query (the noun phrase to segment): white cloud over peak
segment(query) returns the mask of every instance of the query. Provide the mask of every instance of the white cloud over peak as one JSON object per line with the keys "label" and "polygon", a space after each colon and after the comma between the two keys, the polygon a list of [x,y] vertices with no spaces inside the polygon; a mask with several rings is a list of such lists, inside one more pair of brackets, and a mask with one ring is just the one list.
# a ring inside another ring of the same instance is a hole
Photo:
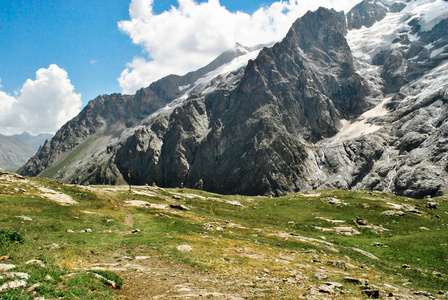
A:
{"label": "white cloud over peak", "polygon": [[0,133],[5,134],[14,134],[26,131],[36,134],[41,133],[54,133],[65,123],[79,113],[82,104],[81,99],[81,94],[76,94],[65,70],[52,63],[47,69],[42,68],[37,71],[35,80],[28,79],[23,85],[18,96],[14,97],[4,92],[0,91]]}
{"label": "white cloud over peak", "polygon": [[170,74],[177,74],[181,75],[200,68],[237,43],[247,46],[251,46],[279,41],[284,37],[292,24],[295,20],[309,10],[315,11],[319,6],[347,11],[361,0],[317,0],[313,1],[303,0],[278,1],[267,7],[262,7],[251,15],[243,12],[231,12],[221,5],[219,0],[210,0],[200,4],[192,0],[178,0],[178,6],[159,14],[154,13],[152,7],[155,0],[132,0],[129,8],[130,20],[122,21],[118,23],[119,28],[131,38],[134,43],[142,46],[146,57],[136,57],[128,65],[119,78],[120,86],[124,93],[132,94],[141,87],[145,87],[154,81]]}

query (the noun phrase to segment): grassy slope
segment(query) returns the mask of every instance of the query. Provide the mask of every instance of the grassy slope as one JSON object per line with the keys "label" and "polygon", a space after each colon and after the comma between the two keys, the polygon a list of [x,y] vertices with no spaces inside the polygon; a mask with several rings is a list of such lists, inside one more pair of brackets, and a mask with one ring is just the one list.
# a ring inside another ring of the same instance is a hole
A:
{"label": "grassy slope", "polygon": [[[440,204],[436,211],[425,208],[426,200],[417,200],[379,193],[328,190],[319,192],[321,196],[301,194],[294,194],[279,198],[224,196],[184,189],[170,190],[135,186],[131,195],[125,188],[99,187],[89,189],[61,184],[45,179],[29,179],[29,182],[7,182],[0,180],[0,229],[18,233],[26,240],[22,243],[3,243],[0,247],[0,257],[6,255],[12,258],[3,262],[18,265],[15,270],[31,274],[28,286],[38,282],[42,284],[35,292],[48,298],[58,297],[92,299],[119,297],[115,292],[90,272],[78,270],[91,267],[103,253],[127,250],[138,254],[138,249],[153,248],[173,260],[194,266],[199,269],[239,278],[244,285],[257,289],[254,297],[265,299],[291,299],[308,294],[309,286],[318,286],[325,281],[343,282],[345,276],[368,278],[372,287],[388,290],[386,284],[394,285],[406,294],[410,288],[430,291],[435,294],[440,290],[448,291],[448,233],[447,220],[448,204],[443,197],[435,200]],[[61,206],[39,196],[38,185],[68,194],[80,204],[73,206]],[[127,200],[142,200],[161,205],[180,204],[190,207],[190,211],[156,208],[120,207]],[[381,213],[389,209],[387,202],[417,207],[423,214],[408,213],[404,216],[387,216]],[[336,226],[352,226],[362,235],[348,236],[322,231],[315,227],[330,228]],[[37,295],[17,289],[0,292],[1,299],[31,299]],[[356,225],[352,220],[359,216],[371,224],[387,228],[382,233]],[[357,299],[362,298],[360,287],[344,284],[343,293]],[[300,285],[291,285],[286,280],[294,271],[300,274]],[[23,264],[30,259],[40,259],[46,263],[45,268]],[[351,264],[349,269],[343,270],[328,264],[339,260]],[[340,199],[348,205],[331,205],[325,200],[329,197]],[[176,247],[183,244],[189,244],[193,250],[189,252],[179,252]],[[375,260],[352,249],[362,249],[380,258]],[[328,276],[324,281],[316,276],[316,270],[324,270]],[[92,229],[90,233],[68,233],[66,229],[77,230]],[[30,216],[34,221],[24,221],[15,216]],[[129,234],[130,229],[140,228],[141,234]],[[74,277],[67,279],[63,275],[75,272]],[[327,220],[340,220],[346,223],[336,224]],[[270,278],[262,283],[256,276]],[[60,248],[50,249],[52,243],[57,243]],[[234,205],[231,201],[238,201],[243,207]],[[381,243],[382,247],[373,246],[372,242]],[[11,279],[0,279],[1,285]],[[46,280],[45,275],[50,275],[54,280]],[[322,242],[329,242],[334,246],[326,246]],[[129,216],[134,226],[129,227]],[[406,263],[411,269],[401,268]],[[300,236],[319,240],[301,239]],[[25,192],[13,188],[25,188]],[[116,220],[108,224],[107,219]]]}

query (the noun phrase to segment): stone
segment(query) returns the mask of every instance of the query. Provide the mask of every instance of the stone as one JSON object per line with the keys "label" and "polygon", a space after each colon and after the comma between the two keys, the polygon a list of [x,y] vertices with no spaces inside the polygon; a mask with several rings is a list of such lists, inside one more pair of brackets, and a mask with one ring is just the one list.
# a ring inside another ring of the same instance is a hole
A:
{"label": "stone", "polygon": [[178,251],[183,252],[190,252],[194,249],[190,246],[188,245],[178,245],[177,248]]}
{"label": "stone", "polygon": [[60,248],[60,246],[56,243],[52,243],[51,245],[47,246],[48,248],[52,250]]}
{"label": "stone", "polygon": [[419,295],[428,297],[432,297],[433,296],[432,293],[431,293],[427,291],[416,291],[412,294],[417,295]]}
{"label": "stone", "polygon": [[47,281],[54,281],[53,277],[49,275],[46,275],[45,278]]}
{"label": "stone", "polygon": [[0,272],[3,272],[16,268],[16,266],[12,264],[0,264]]}
{"label": "stone", "polygon": [[406,264],[403,264],[402,267],[404,269],[411,269],[411,266]]}
{"label": "stone", "polygon": [[368,225],[368,221],[365,220],[361,218],[357,217],[356,221],[355,222],[359,225],[365,226]]}
{"label": "stone", "polygon": [[398,211],[394,214],[396,214],[396,216],[401,216],[399,217],[404,216],[408,215],[404,212],[402,211]]}
{"label": "stone", "polygon": [[328,265],[336,267],[342,269],[346,270],[347,268],[347,263],[345,261],[339,260],[331,260],[333,261],[328,261],[327,263]]}
{"label": "stone", "polygon": [[202,179],[199,179],[195,184],[193,188],[197,190],[203,190],[204,186],[204,183]]}
{"label": "stone", "polygon": [[343,286],[343,284],[336,282],[325,282],[325,284],[333,288],[342,288]]}
{"label": "stone", "polygon": [[382,214],[383,214],[387,216],[394,216],[396,215],[396,211],[392,210],[390,210],[382,212]]}
{"label": "stone", "polygon": [[438,203],[434,202],[428,202],[426,205],[427,208],[432,209],[438,209]]}
{"label": "stone", "polygon": [[115,282],[104,277],[103,276],[96,273],[93,273],[93,275],[97,278],[101,280],[112,287],[113,288],[118,288],[117,284]]}
{"label": "stone", "polygon": [[328,275],[326,273],[320,272],[318,272],[313,275],[318,278],[320,280],[324,280],[328,278]]}
{"label": "stone", "polygon": [[28,273],[20,272],[10,272],[2,274],[7,277],[5,278],[10,278],[19,277],[20,279],[27,280],[31,277]]}
{"label": "stone", "polygon": [[28,283],[24,280],[15,280],[10,282],[4,283],[4,284],[0,286],[0,292],[7,289],[13,289],[21,287],[25,287],[27,284]]}
{"label": "stone", "polygon": [[45,263],[44,265],[43,261],[35,259],[31,260],[30,260],[24,263],[27,264],[38,265],[42,267],[45,267]]}
{"label": "stone", "polygon": [[342,201],[338,199],[329,197],[324,199],[326,200],[325,201],[330,204],[335,205],[341,205],[342,203]]}
{"label": "stone", "polygon": [[417,214],[422,214],[422,212],[416,208],[411,208],[407,211],[409,212]]}
{"label": "stone", "polygon": [[371,290],[372,289],[368,290],[364,290],[363,289],[362,294],[364,294],[370,299],[379,299],[381,295],[380,291],[375,289],[376,290]]}
{"label": "stone", "polygon": [[10,255],[3,255],[5,256],[0,256],[0,261],[4,261],[12,258],[11,257]]}
{"label": "stone", "polygon": [[367,279],[361,278],[348,277],[344,277],[344,281],[346,281],[346,282],[358,285],[368,285],[369,281]]}
{"label": "stone", "polygon": [[14,217],[19,218],[25,221],[33,221],[33,219],[29,217],[25,216],[16,216]]}
{"label": "stone", "polygon": [[170,207],[174,209],[185,211],[189,211],[190,209],[187,207],[183,205],[179,204],[170,204]]}
{"label": "stone", "polygon": [[137,256],[136,255],[135,260],[146,260],[152,258],[149,256]]}
{"label": "stone", "polygon": [[327,294],[334,295],[335,293],[334,289],[330,286],[326,285],[320,285],[319,288],[319,293],[323,293]]}
{"label": "stone", "polygon": [[42,285],[40,284],[42,283],[37,283],[35,284],[34,284],[28,288],[27,289],[28,292],[33,292]]}

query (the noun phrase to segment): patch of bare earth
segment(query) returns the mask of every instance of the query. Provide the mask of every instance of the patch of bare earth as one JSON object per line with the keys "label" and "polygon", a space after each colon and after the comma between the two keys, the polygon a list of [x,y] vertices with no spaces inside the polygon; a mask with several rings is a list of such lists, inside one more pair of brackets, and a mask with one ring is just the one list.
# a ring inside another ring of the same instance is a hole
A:
{"label": "patch of bare earth", "polygon": [[118,293],[125,299],[206,299],[210,298],[215,299],[251,299],[253,295],[248,287],[241,284],[235,277],[218,275],[208,272],[204,272],[191,266],[168,261],[168,257],[164,256],[155,250],[150,250],[143,256],[136,256],[132,258],[126,256],[118,257],[116,252],[107,254],[99,259],[101,262],[94,265],[89,269],[102,269],[114,271],[120,275],[124,282]]}

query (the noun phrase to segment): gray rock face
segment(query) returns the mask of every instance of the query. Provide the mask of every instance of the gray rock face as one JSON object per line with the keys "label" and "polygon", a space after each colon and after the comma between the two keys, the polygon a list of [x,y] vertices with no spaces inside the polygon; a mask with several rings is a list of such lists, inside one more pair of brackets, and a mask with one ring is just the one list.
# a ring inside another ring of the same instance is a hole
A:
{"label": "gray rock face", "polygon": [[[358,4],[354,7],[347,13],[347,17],[348,29],[359,29],[364,26],[366,27],[370,27],[378,21],[382,20],[386,15],[388,10],[386,6],[379,1],[375,0],[364,0]],[[398,10],[398,7],[394,8]]]}
{"label": "gray rock face", "polygon": [[[352,56],[344,36],[346,32],[344,14],[322,9],[314,13],[309,13],[295,23],[285,39],[271,48],[263,48],[256,60],[249,62],[238,87],[229,93],[220,90],[205,96],[192,97],[172,114],[163,129],[158,126],[158,134],[149,127],[130,140],[123,149],[142,149],[138,154],[130,155],[125,151],[119,151],[115,161],[121,172],[132,167],[140,183],[155,181],[157,185],[193,187],[195,183],[202,179],[206,190],[228,193],[261,194],[279,195],[292,190],[298,190],[310,171],[303,165],[307,158],[304,142],[314,142],[333,135],[338,131],[340,118],[357,115],[366,108],[365,97],[368,92],[361,77],[355,73]],[[313,70],[320,65],[328,65],[329,71],[316,75]],[[158,155],[150,155],[145,159],[146,153],[156,151]],[[155,149],[150,147],[151,143],[161,146]],[[137,165],[136,160],[146,162]],[[148,178],[139,174],[150,174]]]}
{"label": "gray rock face", "polygon": [[[448,155],[448,74],[448,19],[438,19],[429,26],[424,19],[416,21],[414,4],[400,1],[389,7],[377,1],[364,1],[349,12],[347,17],[342,13],[321,8],[315,12],[309,12],[295,22],[283,40],[253,56],[249,55],[253,49],[242,49],[225,53],[207,67],[183,76],[169,76],[140,91],[134,96],[115,95],[99,97],[90,103],[80,115],[65,125],[50,142],[46,143],[22,170],[22,174],[46,176],[77,183],[116,183],[129,181],[133,184],[155,184],[166,187],[195,187],[214,192],[253,195],[280,195],[301,190],[331,188],[380,190],[417,198],[440,195],[447,185]],[[210,72],[241,55],[251,57],[246,66],[212,78]],[[402,30],[378,32],[377,23],[384,28],[402,28]],[[381,42],[372,43],[373,37]]]}

